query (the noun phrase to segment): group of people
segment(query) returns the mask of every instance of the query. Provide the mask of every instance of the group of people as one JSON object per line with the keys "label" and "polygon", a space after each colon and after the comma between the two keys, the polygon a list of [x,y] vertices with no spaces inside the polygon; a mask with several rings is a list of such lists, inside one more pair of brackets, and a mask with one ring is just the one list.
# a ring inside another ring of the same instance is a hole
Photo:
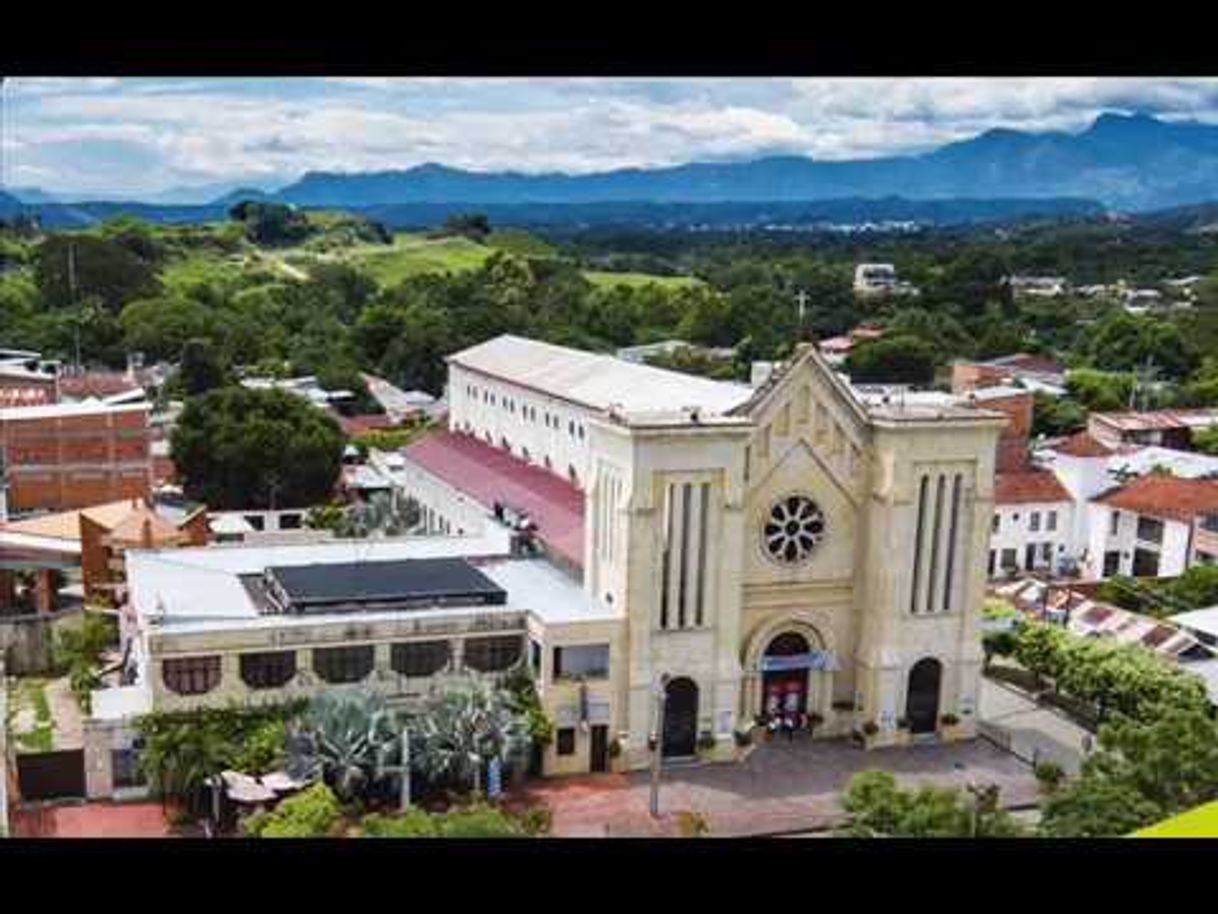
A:
{"label": "group of people", "polygon": [[809,720],[807,714],[800,712],[787,712],[787,713],[767,715],[765,722],[766,733],[771,737],[780,732],[786,735],[789,740],[793,740],[796,732],[806,732],[809,728]]}

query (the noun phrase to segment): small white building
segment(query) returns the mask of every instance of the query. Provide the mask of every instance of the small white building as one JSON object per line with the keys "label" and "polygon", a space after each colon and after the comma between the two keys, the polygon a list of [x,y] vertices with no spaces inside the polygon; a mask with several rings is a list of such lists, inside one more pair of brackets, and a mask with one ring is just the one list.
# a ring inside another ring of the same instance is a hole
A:
{"label": "small white building", "polygon": [[1154,473],[1136,479],[1095,498],[1088,507],[1090,538],[1085,569],[1088,577],[1105,579],[1116,575],[1140,577],[1175,577],[1196,564],[1213,562],[1218,556],[1218,481],[1207,479],[1185,479]]}
{"label": "small white building", "polygon": [[911,284],[899,279],[894,265],[889,263],[864,263],[856,265],[853,288],[856,295],[867,297],[887,295],[919,295],[919,290]]}
{"label": "small white building", "polygon": [[995,481],[995,508],[991,527],[988,574],[991,579],[1011,575],[1019,571],[1057,575],[1069,570],[1073,563],[1070,538],[1073,525],[1074,503],[1071,496],[1052,471],[1035,468],[997,474]]}

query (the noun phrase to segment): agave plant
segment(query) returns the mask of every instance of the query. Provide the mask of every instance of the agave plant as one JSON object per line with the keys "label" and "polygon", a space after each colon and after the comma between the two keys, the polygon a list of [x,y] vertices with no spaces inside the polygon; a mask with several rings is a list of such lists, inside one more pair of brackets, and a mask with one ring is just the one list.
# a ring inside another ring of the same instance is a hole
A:
{"label": "agave plant", "polygon": [[302,717],[289,730],[287,741],[288,773],[298,780],[324,779],[342,799],[349,801],[364,795],[373,787],[388,778],[400,775],[401,727],[382,697],[362,689],[324,691],[313,699]]}
{"label": "agave plant", "polygon": [[411,499],[396,499],[389,495],[378,493],[370,497],[368,501],[352,505],[337,526],[338,536],[348,538],[366,538],[372,536],[399,536],[411,532],[419,523],[420,513],[417,503]]}
{"label": "agave plant", "polygon": [[518,759],[528,748],[530,742],[527,722],[512,694],[487,682],[471,678],[433,696],[427,703],[423,712],[410,720],[411,765],[432,783],[479,789],[483,767],[494,758],[507,762]]}

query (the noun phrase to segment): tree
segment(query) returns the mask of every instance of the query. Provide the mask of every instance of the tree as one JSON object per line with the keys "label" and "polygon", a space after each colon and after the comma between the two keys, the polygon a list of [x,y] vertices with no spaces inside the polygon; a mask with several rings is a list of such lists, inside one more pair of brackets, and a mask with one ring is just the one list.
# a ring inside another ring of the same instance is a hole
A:
{"label": "tree", "polygon": [[142,351],[150,360],[169,359],[178,356],[188,341],[199,338],[210,338],[213,325],[213,315],[207,307],[191,299],[175,297],[162,297],[131,302],[124,307],[119,319],[128,351]]}
{"label": "tree", "polygon": [[885,771],[865,771],[853,776],[842,798],[842,806],[853,816],[847,832],[854,837],[1013,837],[1022,833],[1022,829],[998,804],[999,792],[996,786],[979,789],[975,796],[965,799],[958,789],[927,786],[914,791],[900,790],[893,775]]}
{"label": "tree", "polygon": [[846,371],[854,383],[930,384],[934,379],[936,363],[933,347],[922,339],[906,335],[902,336],[887,336],[861,345],[852,350],[846,362]]}
{"label": "tree", "polygon": [[446,785],[461,789],[477,788],[481,784],[484,768],[493,758],[509,764],[517,760],[529,746],[528,725],[511,693],[479,679],[469,679],[429,699],[422,714],[411,719],[412,764],[434,785]]}
{"label": "tree", "polygon": [[1099,739],[1100,749],[1086,761],[1080,778],[1059,792],[1047,803],[1041,827],[1051,836],[1092,837],[1125,835],[1141,827],[1209,801],[1218,797],[1218,727],[1205,710],[1163,706],[1142,721],[1123,719],[1101,728]]}
{"label": "tree", "polygon": [[171,439],[171,457],[188,497],[204,502],[213,509],[259,509],[280,506],[304,506],[328,500],[339,475],[345,437],[334,418],[299,396],[280,390],[250,390],[239,386],[213,390],[188,402]]}
{"label": "tree", "polygon": [[1213,427],[1194,432],[1192,436],[1192,444],[1196,450],[1206,454],[1218,456],[1218,426]]}
{"label": "tree", "polygon": [[491,228],[488,217],[484,214],[478,213],[458,213],[450,216],[446,219],[442,230],[443,234],[462,236],[479,243],[484,242],[491,232]]}
{"label": "tree", "polygon": [[361,690],[332,690],[318,694],[310,703],[302,717],[291,726],[287,734],[288,774],[299,780],[323,779],[344,801],[365,798],[400,776],[401,744],[401,727],[380,694]]}
{"label": "tree", "polygon": [[225,368],[221,363],[210,340],[203,338],[192,338],[185,343],[181,351],[177,376],[183,390],[187,396],[197,396],[224,385],[227,380]]}
{"label": "tree", "polygon": [[1037,390],[1033,395],[1033,411],[1032,434],[1036,436],[1043,435],[1050,437],[1057,437],[1073,433],[1083,428],[1086,423],[1086,411],[1079,403],[1067,397],[1058,397]]}
{"label": "tree", "polygon": [[315,231],[316,227],[310,222],[306,214],[293,206],[279,203],[252,201],[241,201],[228,210],[231,219],[243,223],[246,235],[250,241],[262,246],[273,246],[290,244],[304,240]]}
{"label": "tree", "polygon": [[107,311],[117,312],[130,300],[157,295],[160,286],[153,265],[137,256],[116,241],[96,236],[72,234],[49,235],[38,247],[35,257],[34,279],[46,307],[57,309],[72,307],[89,297],[96,297]]}

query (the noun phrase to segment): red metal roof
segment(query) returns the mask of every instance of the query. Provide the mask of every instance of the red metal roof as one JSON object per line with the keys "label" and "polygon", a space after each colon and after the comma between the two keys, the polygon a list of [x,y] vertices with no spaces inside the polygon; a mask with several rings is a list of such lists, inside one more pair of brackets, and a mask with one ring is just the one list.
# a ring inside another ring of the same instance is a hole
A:
{"label": "red metal roof", "polygon": [[403,452],[411,461],[469,496],[489,509],[495,501],[501,501],[526,512],[536,524],[538,537],[552,550],[567,561],[582,568],[584,537],[584,494],[570,483],[541,468],[527,464],[505,451],[490,446],[468,435],[438,430],[407,446]]}
{"label": "red metal roof", "polygon": [[1058,453],[1076,457],[1105,457],[1113,455],[1117,451],[1103,444],[1086,432],[1081,431],[1066,439],[1054,448]]}
{"label": "red metal roof", "polygon": [[1203,479],[1188,479],[1152,473],[1132,481],[1124,486],[1097,497],[1093,501],[1135,513],[1189,523],[1198,515],[1218,512],[1218,481]]}
{"label": "red metal roof", "polygon": [[1067,502],[1072,500],[1070,494],[1058,480],[1053,472],[1045,470],[1027,470],[1015,472],[1000,472],[995,475],[995,503],[1000,504],[1041,503]]}
{"label": "red metal roof", "polygon": [[0,407],[4,408],[37,405],[45,405],[51,403],[52,397],[46,387],[28,387],[22,388],[10,387],[8,388],[0,388]]}

